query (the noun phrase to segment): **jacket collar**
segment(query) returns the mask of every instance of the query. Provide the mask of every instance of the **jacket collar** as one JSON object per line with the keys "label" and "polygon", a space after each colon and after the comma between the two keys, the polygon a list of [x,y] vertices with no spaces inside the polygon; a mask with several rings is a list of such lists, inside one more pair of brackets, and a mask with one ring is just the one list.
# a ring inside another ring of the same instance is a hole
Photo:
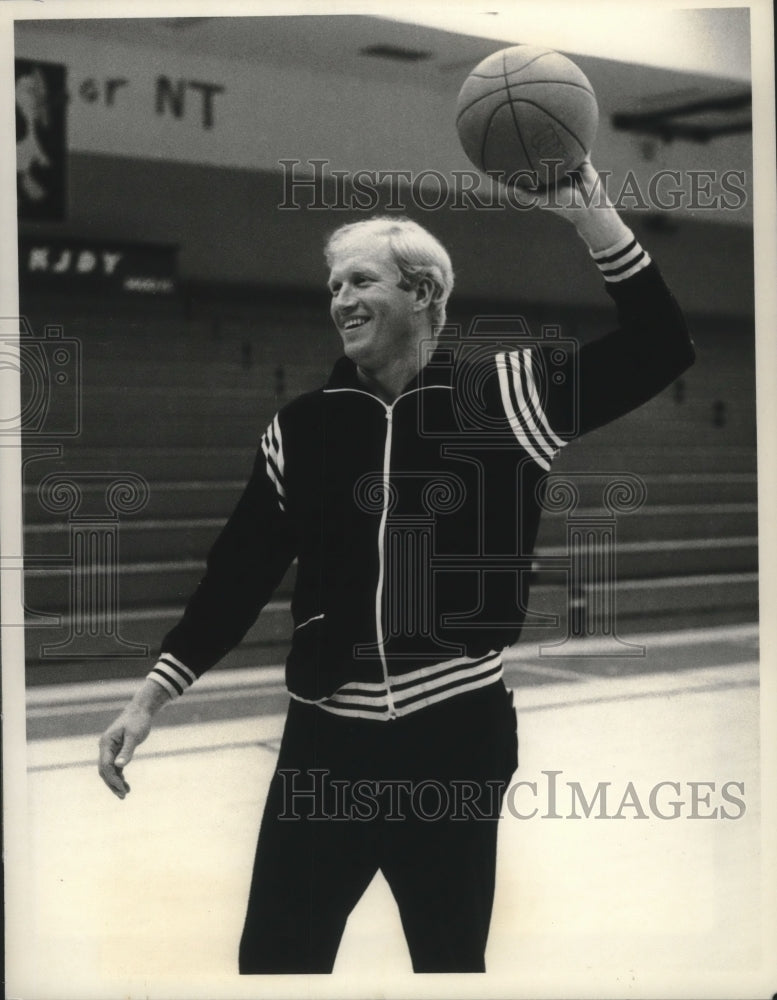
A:
{"label": "jacket collar", "polygon": [[[416,389],[434,386],[452,387],[455,356],[452,344],[438,344],[427,363],[403,389],[403,393]],[[335,364],[324,389],[339,389],[348,388],[368,391],[359,378],[356,364],[343,355]]]}

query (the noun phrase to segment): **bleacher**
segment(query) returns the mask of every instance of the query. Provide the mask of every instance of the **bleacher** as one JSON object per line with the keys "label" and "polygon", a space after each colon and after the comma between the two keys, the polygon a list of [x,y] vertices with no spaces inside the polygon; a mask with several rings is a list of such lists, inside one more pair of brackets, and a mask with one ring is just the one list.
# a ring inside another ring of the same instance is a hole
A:
{"label": "bleacher", "polygon": [[[34,457],[34,447],[28,448],[25,481],[26,606],[28,610],[28,681],[33,684],[144,673],[149,661],[121,644],[97,624],[80,637],[82,656],[52,648],[67,639],[74,624],[70,555],[72,518],[44,509],[38,487],[54,473],[132,473],[148,482],[149,496],[142,509],[117,521],[118,633],[123,642],[147,645],[151,657],[164,632],[172,626],[201,574],[208,548],[233,506],[250,471],[259,437],[277,407],[322,382],[339,350],[321,302],[302,300],[295,302],[191,309],[187,318],[123,319],[77,316],[65,325],[65,334],[79,338],[83,353],[81,434],[63,441],[62,455]],[[564,450],[552,473],[573,480],[582,493],[573,518],[609,519],[602,501],[602,479],[626,472],[641,478],[647,491],[644,504],[616,519],[617,635],[622,636],[653,629],[757,620],[757,496],[752,355],[740,348],[753,340],[735,329],[698,321],[695,331],[700,360],[682,381],[638,411]],[[567,575],[558,561],[567,558],[568,513],[545,515],[538,542],[530,621],[538,614],[550,616],[540,628],[526,628],[525,642],[554,642],[569,629]],[[223,660],[223,666],[282,663],[291,627],[289,603],[294,567],[240,648]],[[592,609],[608,599],[594,570],[582,570],[572,601]],[[104,483],[83,479],[84,510],[99,511]],[[96,567],[82,583],[99,596],[108,583],[100,574],[115,572]],[[54,394],[50,419],[71,404]],[[596,329],[598,317],[590,315],[584,322]]]}

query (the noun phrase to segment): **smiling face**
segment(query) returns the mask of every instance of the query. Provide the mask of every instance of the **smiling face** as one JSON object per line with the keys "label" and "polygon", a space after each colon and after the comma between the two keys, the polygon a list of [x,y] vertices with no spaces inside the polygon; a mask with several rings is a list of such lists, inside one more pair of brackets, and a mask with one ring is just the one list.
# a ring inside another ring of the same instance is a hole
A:
{"label": "smiling face", "polygon": [[331,295],[330,313],[342,339],[345,354],[365,372],[377,376],[380,372],[402,360],[412,361],[416,358],[426,310],[415,289],[401,287],[404,283],[386,238],[354,236],[339,247],[332,260],[328,285]]}

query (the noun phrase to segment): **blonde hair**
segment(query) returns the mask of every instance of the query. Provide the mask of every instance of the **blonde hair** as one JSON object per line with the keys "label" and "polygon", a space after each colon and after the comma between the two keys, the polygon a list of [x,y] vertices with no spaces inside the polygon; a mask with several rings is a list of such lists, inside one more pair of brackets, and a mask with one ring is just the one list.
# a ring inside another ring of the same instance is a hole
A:
{"label": "blonde hair", "polygon": [[353,237],[363,237],[386,238],[394,260],[408,288],[415,288],[422,279],[429,279],[434,290],[429,310],[432,325],[436,327],[444,325],[446,317],[446,305],[454,284],[454,275],[450,257],[441,243],[430,233],[417,223],[405,217],[380,216],[373,218],[343,225],[332,233],[325,244],[324,255],[330,268],[341,245]]}

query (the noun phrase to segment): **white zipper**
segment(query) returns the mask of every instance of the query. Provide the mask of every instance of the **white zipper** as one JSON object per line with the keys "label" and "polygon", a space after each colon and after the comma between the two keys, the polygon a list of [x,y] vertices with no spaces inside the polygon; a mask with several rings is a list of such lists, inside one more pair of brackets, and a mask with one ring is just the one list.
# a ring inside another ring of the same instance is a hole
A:
{"label": "white zipper", "polygon": [[379,527],[378,540],[379,573],[376,595],[376,629],[378,650],[382,666],[387,699],[389,718],[396,718],[396,711],[390,686],[385,651],[385,637],[383,627],[382,602],[385,566],[385,532],[389,503],[390,456],[393,427],[393,403],[389,406],[384,403],[386,410],[387,429],[384,448],[383,469],[383,508]]}
{"label": "white zipper", "polygon": [[[383,508],[379,527],[378,542],[379,571],[375,605],[377,645],[382,668],[387,700],[388,716],[391,720],[397,718],[397,712],[390,685],[385,650],[385,636],[383,628],[382,602],[385,570],[385,531],[389,506],[390,458],[393,428],[393,409],[400,399],[421,391],[422,387],[417,387],[398,396],[390,405],[373,394],[364,390],[350,388],[336,389],[325,389],[324,392],[354,392],[368,396],[384,407],[387,425],[383,462]],[[449,388],[436,386],[428,388]]]}

